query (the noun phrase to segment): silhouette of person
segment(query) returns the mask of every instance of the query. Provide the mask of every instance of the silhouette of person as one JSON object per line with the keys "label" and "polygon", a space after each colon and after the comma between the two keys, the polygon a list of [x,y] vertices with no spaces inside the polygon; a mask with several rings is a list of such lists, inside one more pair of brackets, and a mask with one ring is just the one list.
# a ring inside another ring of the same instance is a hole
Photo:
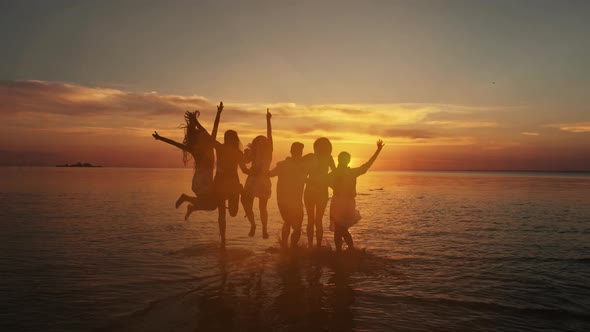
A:
{"label": "silhouette of person", "polygon": [[328,171],[336,169],[332,155],[332,144],[327,138],[323,137],[318,139],[313,143],[314,153],[309,155],[308,176],[307,182],[304,193],[304,201],[308,218],[307,230],[308,244],[309,249],[313,248],[314,227],[317,243],[317,247],[320,248],[323,236],[323,230],[322,219],[329,199],[328,186]]}
{"label": "silhouette of person", "polygon": [[341,152],[338,157],[338,168],[329,174],[329,184],[333,191],[330,209],[330,220],[334,227],[334,239],[337,253],[342,250],[343,238],[350,250],[354,248],[352,237],[347,229],[357,223],[361,218],[360,214],[356,207],[355,196],[356,198],[356,185],[357,177],[366,173],[374,162],[385,144],[380,139],[377,143],[377,149],[369,160],[361,166],[356,168],[352,168],[348,167],[352,156],[347,152]]}
{"label": "silhouette of person", "polygon": [[217,200],[218,216],[218,222],[221,240],[221,245],[225,247],[226,215],[226,201],[230,216],[235,217],[238,211],[240,194],[243,190],[237,171],[238,165],[244,174],[248,174],[249,171],[245,163],[240,141],[237,132],[233,130],[227,130],[224,135],[224,143],[215,142],[215,147],[217,154],[217,167],[213,185]]}
{"label": "silhouette of person", "polygon": [[198,120],[199,111],[191,112],[185,112],[185,136],[182,144],[175,141],[159,135],[156,131],[151,135],[156,139],[180,148],[183,152],[183,162],[186,164],[192,158],[194,162],[194,173],[192,181],[192,189],[196,197],[189,196],[183,193],[176,202],[176,209],[185,201],[192,203],[186,208],[185,221],[194,210],[205,210],[209,211],[217,209],[217,204],[213,190],[214,150],[214,144],[219,122],[219,115],[224,106],[221,101],[217,108],[218,112],[211,136]]}
{"label": "silhouette of person", "polygon": [[302,198],[308,170],[308,164],[302,155],[304,146],[302,143],[296,142],[291,145],[290,153],[292,154],[283,161],[278,162],[275,168],[270,171],[270,176],[278,176],[277,185],[277,200],[279,211],[284,222],[282,228],[281,247],[285,249],[288,248],[289,235],[292,227],[293,231],[291,235],[291,247],[295,248],[299,240],[301,233],[301,227],[304,215]]}
{"label": "silhouette of person", "polygon": [[261,135],[256,137],[248,146],[245,152],[245,159],[246,163],[251,163],[250,171],[245,183],[241,201],[247,217],[251,226],[248,236],[252,237],[255,233],[256,226],[254,218],[253,207],[254,198],[258,196],[259,202],[260,218],[262,226],[262,237],[267,240],[268,236],[267,224],[268,220],[267,203],[271,195],[271,185],[269,173],[270,164],[272,160],[273,144],[271,122],[271,114],[267,108],[266,118],[267,132],[267,137]]}

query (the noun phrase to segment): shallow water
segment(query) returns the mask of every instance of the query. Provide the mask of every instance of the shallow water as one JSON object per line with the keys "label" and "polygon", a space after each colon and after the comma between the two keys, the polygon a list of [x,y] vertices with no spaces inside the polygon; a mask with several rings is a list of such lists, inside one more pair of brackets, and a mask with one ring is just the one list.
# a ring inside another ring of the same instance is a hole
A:
{"label": "shallow water", "polygon": [[[351,230],[356,243],[366,251],[337,256],[329,250],[311,253],[303,249],[291,255],[281,255],[276,249],[281,222],[273,197],[269,207],[271,240],[247,237],[249,226],[242,212],[228,220],[228,242],[226,252],[219,251],[216,212],[196,212],[187,223],[183,221],[184,209],[174,210],[174,203],[180,192],[190,192],[191,169],[33,168],[0,168],[0,297],[0,329],[25,331],[104,330],[138,331],[251,330],[299,331],[304,330],[339,331],[392,330],[415,331],[448,330],[549,330],[590,331],[590,177],[587,173],[370,172],[359,179],[357,205],[364,219]],[[328,244],[332,233],[326,231],[325,240]]]}

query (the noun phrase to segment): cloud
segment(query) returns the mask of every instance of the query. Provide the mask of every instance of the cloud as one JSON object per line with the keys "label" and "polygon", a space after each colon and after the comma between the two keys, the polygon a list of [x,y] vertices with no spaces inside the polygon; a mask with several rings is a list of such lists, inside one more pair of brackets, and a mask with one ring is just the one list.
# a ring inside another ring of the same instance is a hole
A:
{"label": "cloud", "polygon": [[[128,92],[116,89],[97,87],[88,87],[65,83],[38,81],[0,81],[0,114],[31,113],[41,113],[74,116],[79,115],[84,116],[116,113],[120,114],[149,116],[154,115],[172,115],[189,110],[197,109],[214,112],[216,103],[200,96],[161,95],[154,92]],[[237,119],[241,117],[261,117],[268,106],[275,115],[291,119],[310,120],[319,118],[328,119],[333,122],[372,123],[376,121],[388,121],[397,124],[414,124],[438,114],[467,114],[479,111],[486,108],[469,107],[458,105],[414,104],[403,103],[397,104],[336,104],[302,105],[291,103],[260,104],[226,103],[224,114]],[[448,124],[452,122],[440,120],[440,124]],[[430,124],[437,124],[435,120]]]}
{"label": "cloud", "polygon": [[109,113],[119,113],[143,115],[158,115],[173,114],[179,111],[214,107],[205,97],[193,96],[159,95],[155,93],[135,93],[106,88],[93,88],[63,83],[36,81],[0,81],[0,114],[32,113],[55,114],[73,116],[82,116],[97,115]]}
{"label": "cloud", "polygon": [[[120,89],[82,86],[68,83],[36,81],[0,81],[0,158],[6,164],[32,165],[84,161],[107,165],[142,166],[181,166],[178,150],[163,144],[155,144],[151,134],[155,129],[163,136],[182,141],[183,130],[178,127],[184,123],[184,111],[197,109],[201,111],[200,120],[206,128],[211,128],[218,103],[201,96],[166,95],[153,92],[131,92]],[[303,142],[309,150],[317,137],[327,137],[332,140],[336,151],[348,150],[359,160],[369,157],[378,138],[383,138],[388,146],[388,151],[427,151],[426,155],[440,153],[434,159],[446,160],[442,151],[491,152],[506,153],[515,149],[537,149],[542,152],[550,145],[564,147],[582,142],[562,133],[559,141],[546,141],[542,147],[522,136],[539,136],[538,132],[523,131],[533,127],[531,123],[514,123],[513,119],[528,119],[512,107],[479,107],[461,105],[414,103],[364,104],[327,104],[305,105],[288,102],[263,104],[226,102],[218,132],[230,129],[237,130],[243,143],[248,143],[257,135],[266,134],[265,108],[270,108],[273,115],[273,135],[277,160],[288,154],[288,148],[293,141]],[[566,132],[579,133],[590,132],[590,121],[545,125]],[[385,156],[381,159],[395,164],[404,157]],[[472,163],[474,159],[466,158],[466,163]],[[411,153],[404,156],[412,158]]]}
{"label": "cloud", "polygon": [[382,132],[383,137],[403,138],[418,139],[428,139],[438,137],[434,133],[421,130],[407,129],[387,129]]}
{"label": "cloud", "polygon": [[496,122],[484,121],[466,121],[448,120],[446,121],[426,121],[425,124],[452,129],[467,128],[486,128],[499,126]]}
{"label": "cloud", "polygon": [[[167,137],[181,140],[183,132],[179,127],[184,121],[184,111],[197,109],[201,111],[200,120],[206,128],[211,128],[215,115],[217,103],[198,95],[188,96],[159,94],[155,92],[132,92],[111,88],[82,86],[68,83],[37,81],[0,81],[0,129],[5,128],[6,135],[0,134],[0,139],[16,134],[24,138],[13,146],[32,145],[37,141],[55,145],[65,142],[69,145],[82,144],[116,144],[125,144],[132,140],[149,139],[154,130]],[[497,123],[474,116],[483,112],[491,112],[491,108],[454,105],[408,103],[370,104],[327,104],[305,105],[290,102],[265,104],[226,102],[219,129],[221,134],[228,129],[237,130],[244,143],[258,135],[266,134],[265,109],[270,108],[273,115],[273,136],[279,142],[298,140],[312,141],[318,137],[328,137],[336,142],[351,144],[373,144],[378,137],[386,138],[389,144],[412,145],[470,145],[478,141],[467,132],[470,128],[495,127]],[[5,139],[0,148],[11,147]],[[459,134],[457,129],[465,129]]]}
{"label": "cloud", "polygon": [[547,125],[547,127],[556,127],[563,131],[565,131],[575,133],[581,133],[590,132],[590,122],[577,122],[579,123],[575,123],[557,124]]}

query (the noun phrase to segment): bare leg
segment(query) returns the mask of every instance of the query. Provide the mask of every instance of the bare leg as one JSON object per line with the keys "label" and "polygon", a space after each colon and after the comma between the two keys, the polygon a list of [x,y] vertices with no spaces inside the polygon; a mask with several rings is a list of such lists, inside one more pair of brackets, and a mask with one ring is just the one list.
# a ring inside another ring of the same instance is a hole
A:
{"label": "bare leg", "polygon": [[291,248],[296,248],[301,235],[301,224],[297,225],[299,226],[293,226],[293,231],[291,237]]}
{"label": "bare leg", "polygon": [[327,201],[325,202],[321,202],[317,204],[315,219],[316,234],[317,246],[319,248],[321,247],[323,236],[323,226],[322,222],[326,207],[327,203]]}
{"label": "bare leg", "polygon": [[189,217],[195,209],[195,206],[193,204],[189,204],[187,207],[187,210],[184,217],[184,220],[187,221]]}
{"label": "bare leg", "polygon": [[341,230],[340,226],[336,225],[334,227],[334,240],[337,252],[340,252],[342,248],[342,237]]}
{"label": "bare leg", "polygon": [[246,214],[246,216],[249,222],[251,227],[248,236],[253,237],[255,233],[256,225],[254,220],[253,205],[253,197],[246,195],[242,194],[241,201]]}
{"label": "bare leg", "polygon": [[[188,196],[183,193],[183,195],[182,193],[176,202],[175,205],[176,208],[180,207],[180,205],[186,201],[187,201]],[[185,218],[186,220],[186,217]]]}
{"label": "bare leg", "polygon": [[[198,203],[201,201],[198,197],[194,196],[189,196],[183,193],[180,196],[177,200],[175,204],[176,209],[177,208],[185,202],[189,202],[189,203],[194,205],[197,206],[203,203]],[[210,208],[210,210],[214,210],[216,208]]]}
{"label": "bare leg", "polygon": [[314,215],[315,217],[314,204],[312,203],[308,204],[306,204],[306,209],[308,218],[307,231],[308,243],[308,247],[309,249],[313,248],[314,223]]}
{"label": "bare leg", "polygon": [[231,194],[228,199],[228,207],[229,213],[231,217],[235,217],[237,214],[239,207],[239,193],[234,193],[236,194]]}
{"label": "bare leg", "polygon": [[[196,206],[198,205],[202,205],[202,203],[199,203],[203,200],[195,196],[189,196],[185,194],[181,194],[180,198],[177,201],[177,205],[179,205],[183,203],[183,202],[187,202]],[[179,204],[178,203],[179,201],[183,201]]]}
{"label": "bare leg", "polygon": [[189,217],[194,211],[212,211],[217,209],[217,203],[214,197],[207,195],[203,195],[199,197],[193,197],[182,194],[179,200],[183,199],[183,203],[185,201],[191,203],[187,206],[187,210],[185,216],[185,222]]}
{"label": "bare leg", "polygon": [[268,239],[269,237],[267,229],[268,218],[267,205],[268,199],[264,198],[259,198],[259,203],[260,217],[262,225],[262,236],[264,239]]}
{"label": "bare leg", "polygon": [[218,221],[219,229],[221,240],[221,246],[225,248],[225,240],[226,226],[226,222],[225,215],[226,217],[225,206],[225,200],[221,199],[218,202]]}
{"label": "bare leg", "polygon": [[348,247],[348,249],[354,249],[354,245],[352,237],[348,229],[344,228],[342,234],[342,236]]}
{"label": "bare leg", "polygon": [[284,221],[281,232],[281,246],[283,249],[287,249],[288,247],[288,241],[290,230],[290,226],[289,222],[285,221]]}
{"label": "bare leg", "polygon": [[296,248],[301,235],[301,229],[303,218],[303,207],[298,208],[298,213],[294,213],[293,218],[290,222],[292,228],[291,239],[291,248]]}

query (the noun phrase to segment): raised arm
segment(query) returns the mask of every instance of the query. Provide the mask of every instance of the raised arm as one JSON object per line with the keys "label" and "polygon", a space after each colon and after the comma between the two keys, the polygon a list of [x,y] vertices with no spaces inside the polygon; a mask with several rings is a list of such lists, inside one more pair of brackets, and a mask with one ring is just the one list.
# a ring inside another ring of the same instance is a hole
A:
{"label": "raised arm", "polygon": [[219,102],[221,103],[217,106],[217,111],[216,116],[213,127],[212,133],[211,135],[214,141],[216,141],[217,131],[218,133],[218,128],[220,120],[221,113],[224,107],[223,104],[223,102]]}
{"label": "raised arm", "polygon": [[161,136],[156,132],[158,131],[153,131],[155,132],[151,135],[157,140],[159,140],[174,146],[188,152],[190,152],[187,146],[181,143],[179,143],[173,140]]}
{"label": "raised arm", "polygon": [[358,168],[359,174],[357,175],[360,175],[365,174],[375,161],[377,158],[384,145],[383,141],[381,139],[377,141],[377,149],[369,160],[364,164]]}
{"label": "raised arm", "polygon": [[272,128],[271,125],[271,118],[272,116],[270,112],[269,113],[269,108],[267,108],[266,118],[267,126],[267,139],[269,140],[271,151],[273,151]]}
{"label": "raised arm", "polygon": [[186,111],[185,116],[189,119],[187,127],[187,137],[189,138],[189,142],[195,142],[194,137],[199,133],[203,133],[210,138],[209,133],[206,128],[202,126],[198,119],[198,115],[201,113],[197,110],[193,112]]}

